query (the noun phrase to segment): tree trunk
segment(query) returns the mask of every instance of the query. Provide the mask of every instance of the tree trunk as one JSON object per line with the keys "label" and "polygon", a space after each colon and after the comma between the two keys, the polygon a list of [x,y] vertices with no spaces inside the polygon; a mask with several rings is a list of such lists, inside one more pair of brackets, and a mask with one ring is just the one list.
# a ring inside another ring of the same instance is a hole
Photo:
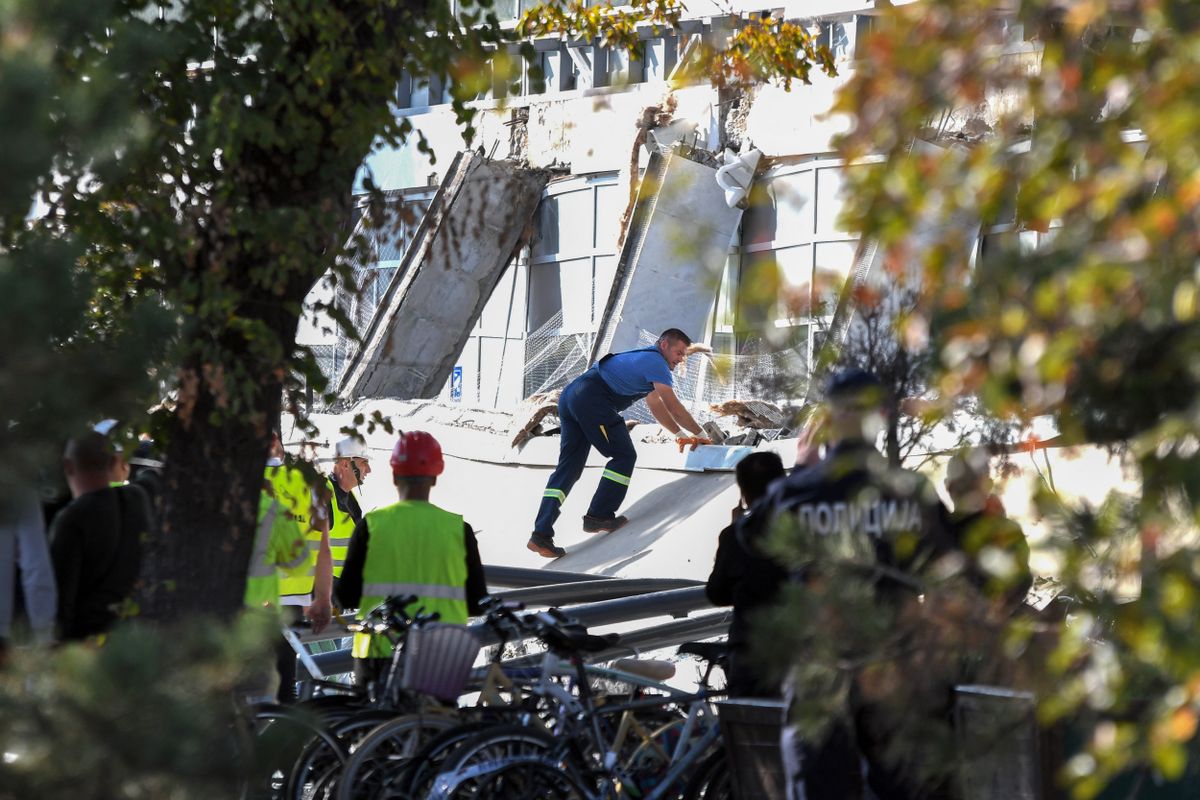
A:
{"label": "tree trunk", "polygon": [[201,379],[193,407],[176,410],[166,456],[164,504],[161,531],[148,548],[143,569],[143,614],[151,619],[168,620],[199,614],[228,619],[242,609],[246,575],[256,526],[257,511],[272,424],[279,418],[281,386],[277,381],[263,386],[256,399],[257,410],[241,419],[225,419],[215,425],[210,415],[218,402],[208,382]]}

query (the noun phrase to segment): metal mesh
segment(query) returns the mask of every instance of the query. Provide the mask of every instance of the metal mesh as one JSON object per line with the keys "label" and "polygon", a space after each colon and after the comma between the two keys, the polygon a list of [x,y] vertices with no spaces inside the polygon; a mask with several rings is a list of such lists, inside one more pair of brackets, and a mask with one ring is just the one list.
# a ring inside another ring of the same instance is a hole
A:
{"label": "metal mesh", "polygon": [[525,345],[524,397],[563,387],[587,369],[595,332],[568,334],[555,333],[562,327],[563,317],[561,309],[535,331],[527,335]]}
{"label": "metal mesh", "polygon": [[[352,323],[355,330],[362,334],[367,331],[384,296],[430,203],[429,197],[404,195],[390,198],[385,225],[373,228],[365,215],[359,222],[351,238],[362,237],[368,242],[364,250],[346,262],[351,272],[348,282],[338,286],[335,302],[338,308]],[[320,356],[322,366],[333,387],[339,383],[345,368],[359,348],[358,342],[339,327],[332,353]]]}
{"label": "metal mesh", "polygon": [[[690,356],[674,372],[674,390],[677,396],[700,423],[716,417],[708,407],[712,404],[733,400],[774,402],[781,405],[797,395],[797,380],[805,374],[808,359],[798,350],[762,352],[763,343],[754,339],[745,343],[738,354],[697,353]],[[623,415],[649,424],[655,421],[645,401],[638,401]],[[644,330],[639,332],[639,346],[653,346],[658,335]]]}
{"label": "metal mesh", "polygon": [[[675,372],[674,388],[677,396],[699,421],[715,418],[708,405],[731,400],[741,400],[752,406],[755,401],[766,401],[781,404],[799,395],[797,379],[804,376],[807,364],[805,354],[798,350],[763,352],[764,342],[754,340],[744,343],[739,354],[692,354]],[[559,312],[527,337],[524,388],[525,397],[561,388],[587,369],[595,333],[559,334],[563,315]],[[625,412],[625,418],[647,423],[655,421],[644,401],[638,401]],[[657,339],[657,333],[639,331],[639,346],[653,346]]]}

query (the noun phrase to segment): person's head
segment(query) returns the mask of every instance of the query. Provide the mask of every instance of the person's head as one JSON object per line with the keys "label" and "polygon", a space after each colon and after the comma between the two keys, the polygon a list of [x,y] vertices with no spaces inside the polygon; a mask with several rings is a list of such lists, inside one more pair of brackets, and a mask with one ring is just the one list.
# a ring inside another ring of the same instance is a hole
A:
{"label": "person's head", "polygon": [[957,513],[971,513],[984,509],[993,489],[993,483],[990,476],[989,459],[987,453],[980,449],[972,449],[957,453],[948,461],[946,476],[944,485]]}
{"label": "person's head", "polygon": [[663,332],[659,337],[656,343],[658,349],[667,361],[672,370],[687,357],[687,348],[692,344],[692,340],[681,330],[673,327]]}
{"label": "person's head", "polygon": [[360,438],[351,436],[341,440],[335,446],[335,458],[333,468],[333,475],[339,486],[344,491],[348,491],[362,484],[366,476],[370,473],[371,469],[365,444]]}
{"label": "person's head", "polygon": [[785,474],[781,458],[776,452],[753,452],[738,462],[735,470],[736,480],[744,504],[747,508],[762,497],[771,483]]}
{"label": "person's head", "polygon": [[857,368],[846,368],[834,373],[826,384],[825,398],[828,414],[829,440],[833,443],[845,441],[862,441],[873,443],[880,432],[885,429],[887,416],[887,400],[886,391],[879,379],[871,372]]}
{"label": "person's head", "polygon": [[114,462],[118,460],[112,443],[105,435],[92,431],[68,440],[63,457],[63,470],[73,498],[88,492],[108,487],[115,469]]}
{"label": "person's head", "polygon": [[444,460],[440,445],[432,435],[423,431],[411,431],[402,433],[393,449],[390,461],[393,477],[398,493],[403,499],[424,500],[428,498],[431,487],[436,484],[437,477],[444,471]]}

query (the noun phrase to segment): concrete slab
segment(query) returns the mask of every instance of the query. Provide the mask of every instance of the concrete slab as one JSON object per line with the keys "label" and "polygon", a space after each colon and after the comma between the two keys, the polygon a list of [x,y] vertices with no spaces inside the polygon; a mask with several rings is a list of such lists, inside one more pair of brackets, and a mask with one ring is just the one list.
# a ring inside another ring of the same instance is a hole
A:
{"label": "concrete slab", "polygon": [[510,163],[488,160],[470,151],[458,154],[424,218],[364,337],[364,344],[348,363],[339,392],[343,398],[383,397],[427,398],[436,396],[443,386],[492,292],[508,264],[536,208],[550,173],[523,168]]}
{"label": "concrete slab", "polygon": [[617,272],[590,361],[594,362],[604,354],[638,348],[642,331],[657,333],[668,327],[678,327],[697,340],[704,336],[711,318],[721,276],[743,211],[725,205],[724,193],[715,180],[716,170],[691,160],[674,150],[653,155],[639,189],[639,194],[619,258]]}

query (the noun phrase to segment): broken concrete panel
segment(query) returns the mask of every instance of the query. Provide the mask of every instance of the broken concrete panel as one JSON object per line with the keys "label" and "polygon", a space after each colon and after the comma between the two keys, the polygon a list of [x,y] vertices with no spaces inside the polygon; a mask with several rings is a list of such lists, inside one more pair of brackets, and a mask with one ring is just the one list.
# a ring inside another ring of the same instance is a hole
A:
{"label": "broken concrete panel", "polygon": [[686,158],[676,150],[652,156],[621,251],[616,276],[591,358],[593,362],[606,353],[638,348],[641,330],[656,333],[668,327],[678,327],[697,340],[705,334],[712,314],[722,271],[743,211],[727,207],[723,191],[714,178],[717,170]]}
{"label": "broken concrete panel", "polygon": [[509,262],[533,214],[549,176],[545,171],[527,169],[505,162],[491,162],[469,151],[457,155],[387,290],[364,337],[364,345],[349,362],[341,387],[340,396],[349,400],[365,397],[430,398],[436,396],[446,381],[489,297]]}

